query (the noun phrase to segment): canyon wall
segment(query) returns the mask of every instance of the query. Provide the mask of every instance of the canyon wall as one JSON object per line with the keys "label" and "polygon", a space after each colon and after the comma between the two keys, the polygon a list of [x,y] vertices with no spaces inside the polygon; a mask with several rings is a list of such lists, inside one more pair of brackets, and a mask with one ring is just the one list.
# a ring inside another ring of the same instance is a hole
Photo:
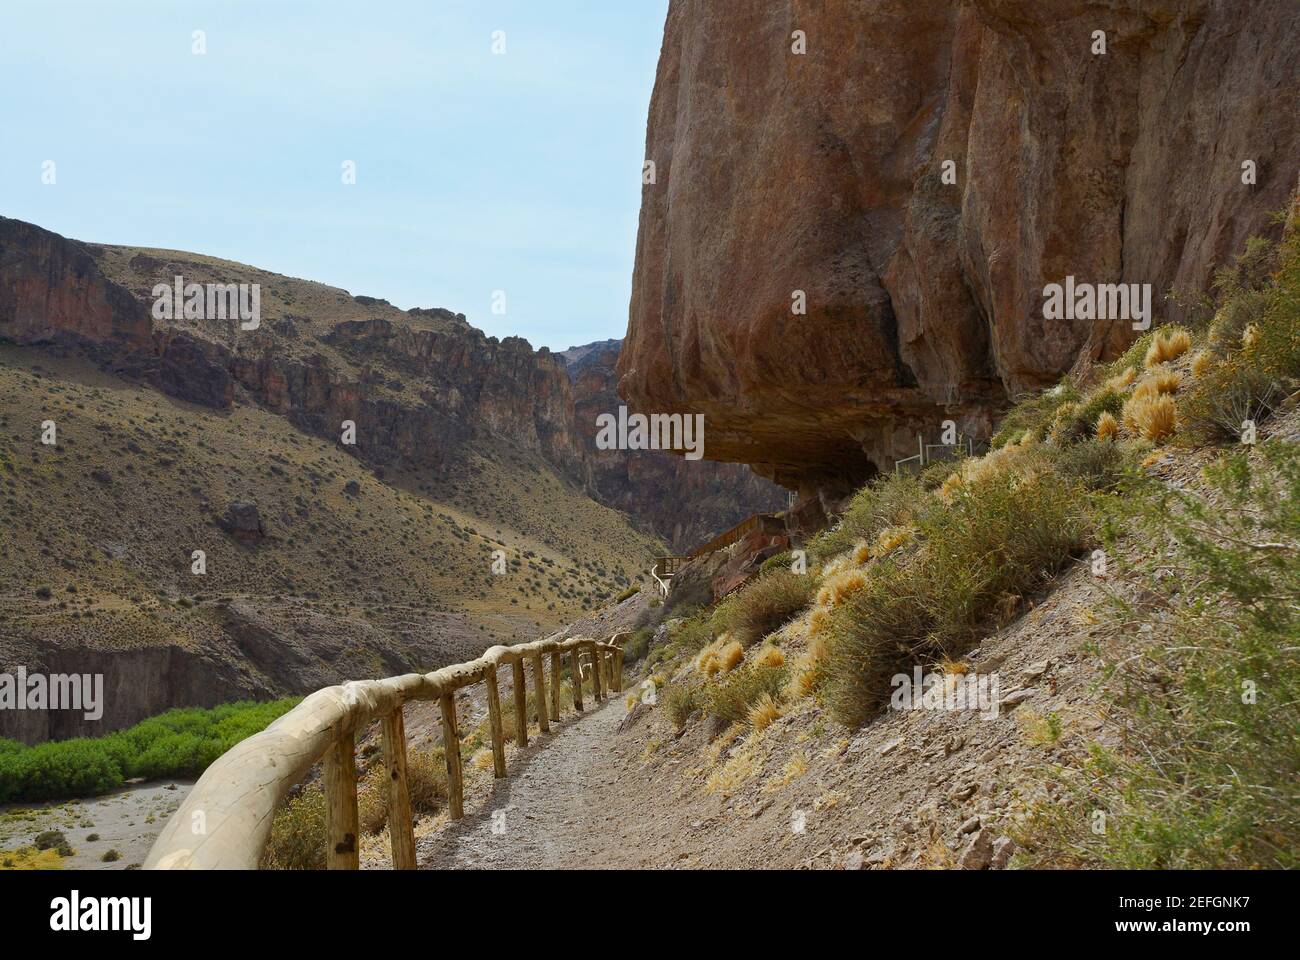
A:
{"label": "canyon wall", "polygon": [[[668,544],[675,555],[682,555],[755,513],[779,511],[787,506],[786,492],[741,464],[723,463],[706,459],[688,460],[668,452],[600,450],[595,447],[595,418],[604,413],[616,413],[621,403],[617,394],[615,370],[621,344],[614,340],[565,351],[573,383],[575,419],[587,444],[586,455],[591,463],[597,499],[645,523],[644,528]],[[710,453],[706,433],[705,454]]]}
{"label": "canyon wall", "polygon": [[[668,453],[595,450],[596,414],[618,410],[612,375],[619,341],[604,341],[557,354],[516,337],[489,338],[456,313],[440,309],[401,311],[385,301],[194,254],[83,244],[24,222],[0,217],[0,340],[88,351],[116,372],[150,383],[170,396],[222,410],[248,400],[282,415],[304,431],[337,440],[343,421],[356,423],[356,455],[378,467],[414,468],[425,479],[444,478],[475,449],[475,439],[490,434],[539,455],[596,500],[628,514],[636,526],[684,552],[753,513],[784,506],[783,492],[742,466],[686,461]],[[152,318],[152,288],[178,275],[197,283],[259,283],[263,315],[256,330],[242,331],[235,322]]]}
{"label": "canyon wall", "polygon": [[[1166,292],[1205,290],[1213,269],[1254,234],[1265,233],[1297,180],[1300,6],[1290,0],[1122,0],[1102,5],[1081,0],[829,0],[823,3],[672,0],[649,114],[646,158],[655,163],[655,181],[644,186],[628,334],[618,365],[620,393],[639,410],[704,412],[711,457],[741,462],[803,493],[836,497],[915,449],[918,432],[934,443],[942,419],[955,418],[969,434],[984,435],[1010,396],[1049,385],[1081,361],[1111,356],[1134,336],[1129,319],[1045,319],[1043,285],[1073,276],[1081,282],[1152,284],[1155,323],[1181,316]],[[1243,183],[1244,162],[1253,163],[1255,183]]]}

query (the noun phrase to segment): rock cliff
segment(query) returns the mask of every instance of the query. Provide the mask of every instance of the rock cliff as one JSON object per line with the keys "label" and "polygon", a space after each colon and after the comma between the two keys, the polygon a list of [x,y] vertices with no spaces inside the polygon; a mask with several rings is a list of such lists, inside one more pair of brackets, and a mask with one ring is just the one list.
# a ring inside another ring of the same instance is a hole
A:
{"label": "rock cliff", "polygon": [[755,513],[780,510],[786,506],[786,492],[741,464],[721,463],[705,459],[690,461],[667,452],[598,450],[595,444],[595,424],[597,415],[616,412],[621,402],[616,389],[615,367],[621,346],[618,340],[565,350],[573,383],[575,420],[586,444],[598,500],[633,517],[641,527],[669,544],[674,554],[683,554]]}
{"label": "rock cliff", "polygon": [[1156,323],[1180,316],[1166,292],[1204,290],[1211,270],[1251,234],[1264,233],[1295,182],[1300,140],[1294,107],[1300,88],[1300,7],[1288,0],[1121,0],[1103,5],[1077,0],[975,0],[959,3],[906,0],[829,0],[825,3],[672,0],[649,115],[646,154],[657,174],[644,188],[629,327],[618,367],[620,393],[640,410],[704,412],[710,457],[741,462],[803,493],[839,494],[914,449],[918,432],[932,439],[947,418],[980,435],[1010,396],[1050,384],[1080,360],[1111,355],[1134,335],[1128,319],[1046,320],[1042,288],[1071,275],[1083,282],[1152,284]]}

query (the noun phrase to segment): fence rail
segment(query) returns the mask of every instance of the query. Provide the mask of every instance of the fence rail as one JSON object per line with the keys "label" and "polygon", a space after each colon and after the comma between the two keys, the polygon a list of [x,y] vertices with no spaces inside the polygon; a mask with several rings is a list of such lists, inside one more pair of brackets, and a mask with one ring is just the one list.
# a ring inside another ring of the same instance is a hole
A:
{"label": "fence rail", "polygon": [[[389,828],[393,868],[416,868],[415,843],[407,780],[403,705],[415,700],[440,702],[450,818],[463,817],[462,762],[454,692],[478,682],[486,684],[495,778],[507,776],[497,669],[507,664],[512,668],[516,739],[521,748],[528,742],[525,660],[532,664],[537,723],[542,733],[561,718],[560,683],[563,656],[570,656],[574,709],[583,711],[582,680],[586,667],[597,702],[622,689],[623,651],[615,636],[603,642],[586,637],[537,641],[512,647],[494,646],[477,659],[429,673],[347,683],[319,690],[258,734],[243,740],[209,766],[157,838],[144,865],[146,869],[256,869],[268,840],[274,815],[290,790],[321,759],[327,816],[327,864],[330,869],[359,869],[359,832],[354,738],[370,721],[381,721],[383,759],[388,775]],[[550,661],[549,699],[543,658]]]}

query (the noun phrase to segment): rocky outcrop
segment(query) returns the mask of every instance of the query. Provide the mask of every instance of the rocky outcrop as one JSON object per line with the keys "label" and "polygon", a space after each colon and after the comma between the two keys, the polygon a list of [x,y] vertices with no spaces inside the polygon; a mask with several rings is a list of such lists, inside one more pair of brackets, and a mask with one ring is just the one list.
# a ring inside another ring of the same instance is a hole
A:
{"label": "rocky outcrop", "polygon": [[224,513],[218,522],[219,527],[228,533],[236,540],[247,545],[254,545],[261,541],[265,534],[257,504],[245,501],[233,501],[228,504]]}
{"label": "rocky outcrop", "polygon": [[89,251],[83,245],[24,222],[0,216],[0,338],[23,344],[59,342],[70,342],[115,353],[152,350],[151,322],[147,309],[129,291],[103,276]]}
{"label": "rocky outcrop", "polygon": [[[649,119],[646,157],[657,165],[655,182],[644,187],[628,336],[619,360],[620,392],[641,410],[704,412],[710,456],[740,462],[805,493],[839,493],[914,450],[918,432],[932,439],[949,417],[979,436],[1011,395],[1048,385],[1081,360],[1112,355],[1134,335],[1128,319],[1046,319],[1042,288],[1071,276],[1090,283],[1151,284],[1157,321],[1180,316],[1166,291],[1205,289],[1212,269],[1253,234],[1269,231],[1269,212],[1282,208],[1296,175],[1300,8],[1287,0],[1259,0],[1246,11],[1234,0],[974,0],[965,4],[883,0],[838,0],[821,4],[671,0]],[[1245,161],[1254,163],[1256,183],[1243,184]]]}
{"label": "rocky outcrop", "polygon": [[[600,450],[595,446],[597,415],[616,412],[621,402],[617,394],[615,371],[620,345],[618,340],[565,350],[573,383],[574,420],[585,446],[585,456],[590,460],[596,493],[601,502],[627,513],[639,526],[668,543],[675,554],[683,554],[753,514],[782,509],[786,504],[785,492],[744,465],[715,462],[705,459],[691,461],[668,452]],[[706,434],[705,453],[709,456],[709,439]]]}

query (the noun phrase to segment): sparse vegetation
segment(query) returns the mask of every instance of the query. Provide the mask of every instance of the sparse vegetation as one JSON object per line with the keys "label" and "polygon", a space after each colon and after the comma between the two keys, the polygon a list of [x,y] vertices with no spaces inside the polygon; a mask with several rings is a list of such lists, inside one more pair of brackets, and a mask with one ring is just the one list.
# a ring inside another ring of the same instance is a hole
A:
{"label": "sparse vegetation", "polygon": [[[1144,560],[1145,583],[1179,585],[1160,587],[1169,616],[1156,622],[1157,637],[1140,639],[1135,650],[1123,643],[1108,652],[1111,696],[1123,714],[1130,741],[1123,750],[1094,746],[1073,765],[1045,769],[1044,778],[1069,785],[1068,800],[1037,806],[1020,840],[1029,865],[1129,868],[1294,868],[1300,864],[1300,811],[1293,792],[1300,771],[1300,611],[1300,454],[1294,444],[1269,444],[1256,454],[1236,453],[1208,473],[1217,504],[1151,481],[1139,482],[1123,504],[1117,526],[1155,545],[1174,542]],[[1131,638],[1153,623],[1144,610],[1118,600],[1112,619],[1118,635]],[[1156,567],[1177,572],[1165,581],[1148,576]]]}

